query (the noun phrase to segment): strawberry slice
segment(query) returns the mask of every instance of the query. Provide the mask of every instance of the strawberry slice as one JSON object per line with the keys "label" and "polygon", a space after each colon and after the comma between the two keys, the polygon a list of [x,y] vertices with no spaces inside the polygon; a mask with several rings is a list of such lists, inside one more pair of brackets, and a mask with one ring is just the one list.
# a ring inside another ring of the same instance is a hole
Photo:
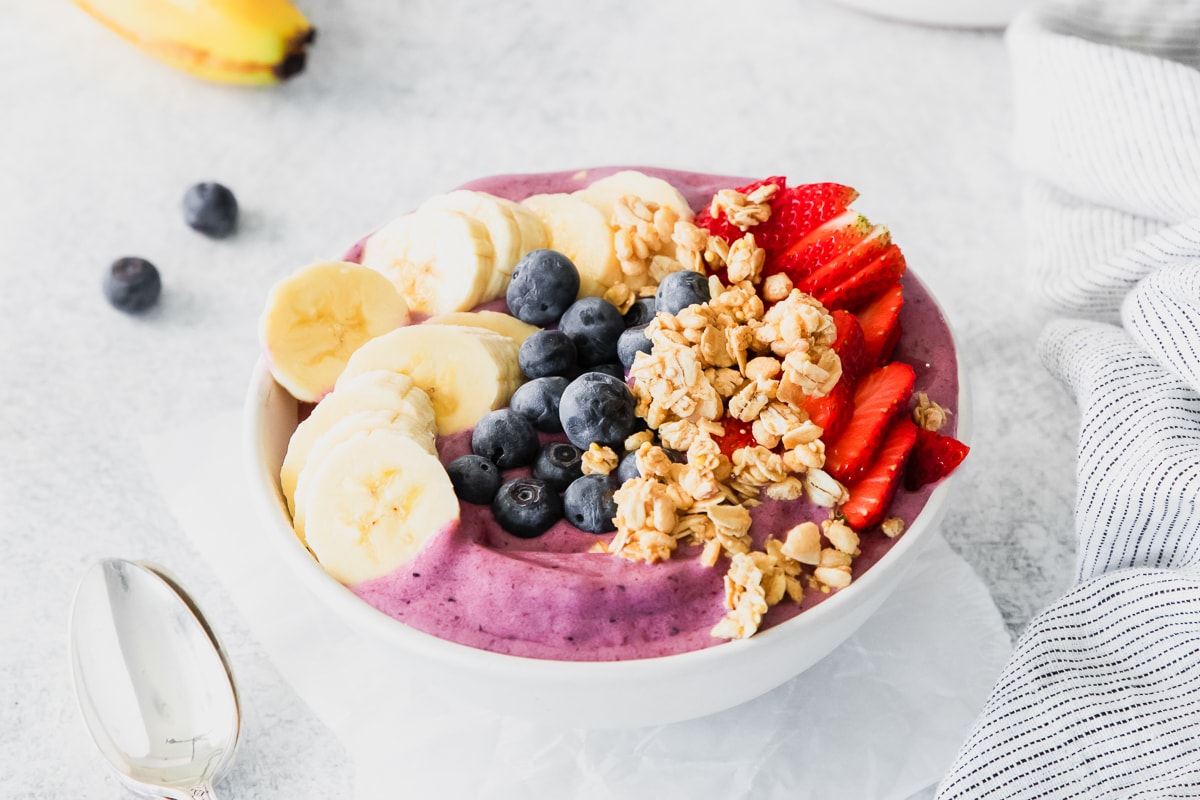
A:
{"label": "strawberry slice", "polygon": [[842,434],[854,411],[852,384],[843,377],[834,387],[830,393],[822,397],[806,397],[803,406],[811,420],[823,429],[821,438],[825,441],[835,441]]}
{"label": "strawberry slice", "polygon": [[907,417],[902,417],[890,428],[874,462],[858,481],[848,487],[849,498],[840,510],[846,521],[852,528],[861,531],[874,527],[882,521],[900,482],[906,462],[914,448],[918,434],[917,426]]}
{"label": "strawberry slice", "polygon": [[893,362],[864,376],[854,391],[854,411],[841,436],[833,441],[832,447],[827,447],[825,470],[847,486],[858,481],[874,459],[886,433],[897,414],[907,407],[915,381],[915,372],[910,365],[900,362]]}
{"label": "strawberry slice", "polygon": [[839,286],[849,281],[869,267],[886,252],[891,244],[890,233],[885,226],[873,226],[865,236],[848,251],[821,265],[796,285],[803,291],[819,299]]}
{"label": "strawberry slice", "polygon": [[794,243],[763,271],[766,275],[781,272],[786,273],[795,284],[799,284],[804,278],[825,265],[849,252],[869,234],[872,226],[866,218],[852,210],[846,210],[818,227]]}
{"label": "strawberry slice", "polygon": [[[769,265],[793,244],[845,210],[858,195],[854,189],[835,183],[807,184],[790,188],[786,187],[786,178],[772,177],[736,189],[746,195],[766,183],[773,183],[780,187],[771,201],[771,215],[768,220],[751,228],[757,244],[767,252],[767,261]],[[693,223],[731,242],[743,235],[742,231],[728,221],[723,214],[714,219],[707,208],[696,215]]]}
{"label": "strawberry slice", "polygon": [[893,284],[899,280],[906,270],[906,262],[900,249],[894,243],[873,261],[847,279],[831,289],[815,294],[819,301],[829,309],[843,308],[850,309],[860,306],[879,296]]}
{"label": "strawberry slice", "polygon": [[868,370],[864,332],[857,318],[852,314],[844,310],[835,310],[831,315],[837,330],[837,337],[831,346],[840,356],[843,376],[839,383],[845,383],[852,389],[860,378]]}
{"label": "strawberry slice", "polygon": [[901,334],[900,314],[904,303],[903,290],[900,283],[896,283],[855,315],[860,323],[864,337],[865,349],[865,369],[874,368],[889,359]]}
{"label": "strawberry slice", "polygon": [[935,482],[950,474],[964,459],[971,448],[952,437],[943,435],[935,431],[919,429],[916,435],[916,445],[906,472],[905,485],[908,490],[915,490],[927,484]]}
{"label": "strawberry slice", "polygon": [[724,455],[731,457],[736,450],[746,447],[755,447],[758,443],[752,432],[751,425],[732,418],[728,418],[724,421],[725,433],[720,436],[713,437]]}

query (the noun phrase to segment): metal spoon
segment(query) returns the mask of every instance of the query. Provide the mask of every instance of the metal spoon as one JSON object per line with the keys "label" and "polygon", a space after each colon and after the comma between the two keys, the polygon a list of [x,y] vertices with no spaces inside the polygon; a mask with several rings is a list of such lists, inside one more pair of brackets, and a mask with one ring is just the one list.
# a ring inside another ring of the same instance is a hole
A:
{"label": "metal spoon", "polygon": [[215,800],[213,786],[231,766],[240,734],[240,708],[234,681],[225,654],[190,597],[160,568],[120,559],[107,559],[93,566],[82,578],[74,598],[70,626],[70,654],[75,688],[80,707],[94,741],[128,787],[141,794],[184,800]]}

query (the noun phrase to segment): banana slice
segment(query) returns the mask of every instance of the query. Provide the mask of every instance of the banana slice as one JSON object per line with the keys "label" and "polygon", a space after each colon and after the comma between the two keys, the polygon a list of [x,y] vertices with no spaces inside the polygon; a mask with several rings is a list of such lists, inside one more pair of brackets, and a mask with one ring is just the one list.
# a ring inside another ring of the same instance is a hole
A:
{"label": "banana slice", "polygon": [[420,208],[436,208],[460,212],[479,221],[486,227],[494,252],[491,280],[479,302],[485,302],[504,296],[513,269],[523,253],[521,229],[512,210],[517,205],[511,201],[481,192],[466,190],[458,190],[430,198]]}
{"label": "banana slice", "polygon": [[483,223],[463,213],[439,208],[426,208],[398,218],[371,235],[364,244],[362,264],[382,273],[390,279],[413,311],[429,315],[467,310],[478,304],[485,295],[492,278],[494,251],[488,230]]}
{"label": "banana slice", "polygon": [[541,218],[548,235],[548,247],[563,253],[575,264],[580,274],[580,296],[602,296],[606,289],[621,280],[622,274],[613,245],[613,233],[605,216],[589,203],[570,194],[541,194],[532,196],[521,202]]}
{"label": "banana slice", "polygon": [[694,215],[686,200],[678,190],[666,181],[634,170],[625,170],[600,179],[574,194],[597,208],[611,225],[612,210],[617,201],[624,196],[633,195],[645,202],[653,202],[663,207],[671,207],[683,220],[691,221]]}
{"label": "banana slice", "polygon": [[359,346],[378,335],[407,324],[409,320],[409,306],[388,280],[375,271],[356,264],[337,262],[323,262],[304,267],[276,284],[270,292],[259,325],[260,340],[272,373],[278,383],[300,401],[317,402],[330,390],[352,354]]}
{"label": "banana slice", "polygon": [[323,399],[296,429],[290,439],[280,472],[281,489],[287,501],[290,513],[295,514],[295,490],[299,474],[306,464],[315,442],[341,420],[357,412],[370,411],[393,411],[413,419],[421,428],[431,431],[435,430],[435,419],[432,405],[426,393],[414,384],[409,376],[387,371],[375,371],[365,373],[349,381]]}
{"label": "banana slice", "polygon": [[312,475],[318,470],[331,452],[341,444],[358,435],[384,429],[393,431],[412,441],[425,452],[436,457],[436,440],[434,427],[415,418],[400,410],[376,410],[356,412],[342,418],[315,440],[302,467],[297,476],[293,497],[293,528],[302,542],[307,540],[306,500],[309,496]]}
{"label": "banana slice", "polygon": [[539,217],[529,209],[515,202],[511,210],[520,230],[521,240],[521,256],[535,249],[546,249],[549,245],[549,239],[545,226]]}
{"label": "banana slice", "polygon": [[446,471],[438,460],[402,434],[387,428],[354,436],[332,450],[312,476],[312,491],[307,503],[307,545],[327,572],[340,582],[351,585],[381,577],[410,562],[430,539],[453,528],[459,520],[459,504]]}
{"label": "banana slice", "polygon": [[424,324],[453,325],[479,328],[492,331],[511,338],[520,346],[528,336],[542,329],[522,321],[506,313],[485,310],[474,312],[456,312],[427,319]]}
{"label": "banana slice", "polygon": [[416,385],[428,393],[434,409],[438,435],[448,435],[474,426],[484,414],[507,405],[512,394],[523,380],[517,357],[519,347],[513,339],[481,328],[452,325],[415,325],[397,329],[359,349],[350,360],[337,384],[338,388],[359,374],[375,370],[388,370],[409,375]]}

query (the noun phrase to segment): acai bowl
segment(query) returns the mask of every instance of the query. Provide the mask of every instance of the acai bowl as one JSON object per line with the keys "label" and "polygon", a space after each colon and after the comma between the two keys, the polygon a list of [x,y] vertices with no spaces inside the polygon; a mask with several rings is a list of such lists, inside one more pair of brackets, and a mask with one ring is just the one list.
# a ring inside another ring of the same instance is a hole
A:
{"label": "acai bowl", "polygon": [[[477,276],[440,294],[430,283],[395,274],[422,263],[422,276],[450,270],[463,251],[418,242],[389,262],[398,229],[389,223],[345,255],[387,277],[406,298],[407,318],[349,344],[347,353],[310,387],[284,367],[289,352],[271,351],[257,368],[247,397],[246,428],[254,491],[264,512],[264,530],[299,578],[355,628],[396,655],[396,666],[501,712],[566,726],[626,727],[672,722],[722,710],[762,694],[816,663],[847,637],[888,597],[935,527],[953,483],[937,473],[958,464],[970,424],[965,381],[947,322],[928,291],[904,266],[885,229],[871,225],[848,208],[853,197],[832,183],[788,188],[782,178],[762,181],[648,169],[611,169],[481,179],[460,190],[519,202],[534,196],[583,196],[600,210],[625,201],[622,211],[597,217],[608,230],[579,235],[554,215],[564,201],[537,199],[523,207],[542,214],[543,246],[582,264],[577,299],[601,297],[632,312],[639,296],[653,299],[680,267],[650,271],[656,255],[704,269],[710,297],[703,303],[654,311],[655,323],[623,368],[633,398],[635,427],[583,441],[566,433],[538,429],[537,448],[573,444],[595,485],[606,475],[614,530],[579,529],[570,516],[572,504],[558,497],[559,518],[529,526],[488,502],[456,501],[448,475],[431,494],[427,535],[392,547],[394,561],[374,573],[341,538],[309,527],[328,523],[349,500],[330,488],[381,450],[371,439],[418,441],[401,449],[409,476],[435,473],[478,449],[495,458],[505,486],[537,480],[538,463],[498,466],[505,456],[493,443],[474,441],[481,417],[509,409],[514,389],[534,380],[501,365],[495,382],[510,382],[497,401],[488,372],[448,378],[413,355],[431,326],[447,326],[435,342],[460,336],[461,316],[448,322],[436,318],[480,310],[498,316],[509,311],[500,279]],[[806,328],[808,364],[846,344],[835,323],[854,315],[870,328],[862,357],[854,345],[845,353],[855,384],[812,369],[813,396],[792,395],[795,414],[773,429],[735,398],[754,380],[779,404],[778,385],[791,377],[796,342],[750,344],[738,354],[704,358],[704,328],[796,327],[784,319],[789,309],[814,322]],[[449,384],[473,387],[469,398],[451,409],[431,402],[405,413],[320,423],[321,436],[297,436],[323,386],[348,385],[383,366],[403,371],[445,401]],[[656,385],[665,356],[680,359],[685,347],[714,380],[736,370],[743,386],[715,386],[722,406],[689,419],[667,407],[673,386]],[[630,246],[630,211],[648,227],[659,209],[684,202],[692,216],[666,219],[678,236]],[[318,460],[308,476],[298,478],[308,511],[302,540],[295,522],[294,438],[321,439],[342,424],[326,443],[299,448]],[[759,230],[759,257],[752,241],[710,254],[687,238],[705,230],[710,242]],[[635,510],[646,494],[679,498],[667,525]],[[485,217],[479,196],[440,201],[431,206]],[[564,376],[569,387],[610,357],[597,353]],[[578,249],[577,241],[615,240],[612,259]],[[839,435],[818,442],[798,430],[819,419]],[[515,339],[532,335],[488,317],[491,334]],[[772,297],[758,305],[728,291],[746,284]],[[841,287],[884,279],[843,303]],[[506,277],[513,286],[530,252],[520,253]],[[575,511],[578,524],[595,528],[595,513]],[[572,329],[541,318],[533,328]],[[406,326],[424,328],[419,334],[394,334]],[[399,428],[378,436],[370,427]]]}

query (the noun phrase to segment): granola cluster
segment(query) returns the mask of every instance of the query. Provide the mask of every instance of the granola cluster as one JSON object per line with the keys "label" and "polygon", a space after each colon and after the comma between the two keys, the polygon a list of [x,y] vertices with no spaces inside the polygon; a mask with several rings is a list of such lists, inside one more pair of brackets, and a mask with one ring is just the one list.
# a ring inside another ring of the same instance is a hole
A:
{"label": "granola cluster", "polygon": [[678,246],[675,240],[676,231],[696,227],[681,219],[674,209],[627,195],[617,201],[609,221],[614,230],[613,244],[622,273],[621,280],[606,290],[604,298],[615,305],[624,314],[639,297],[652,297],[658,285],[668,274],[684,269],[685,265],[676,257]]}

